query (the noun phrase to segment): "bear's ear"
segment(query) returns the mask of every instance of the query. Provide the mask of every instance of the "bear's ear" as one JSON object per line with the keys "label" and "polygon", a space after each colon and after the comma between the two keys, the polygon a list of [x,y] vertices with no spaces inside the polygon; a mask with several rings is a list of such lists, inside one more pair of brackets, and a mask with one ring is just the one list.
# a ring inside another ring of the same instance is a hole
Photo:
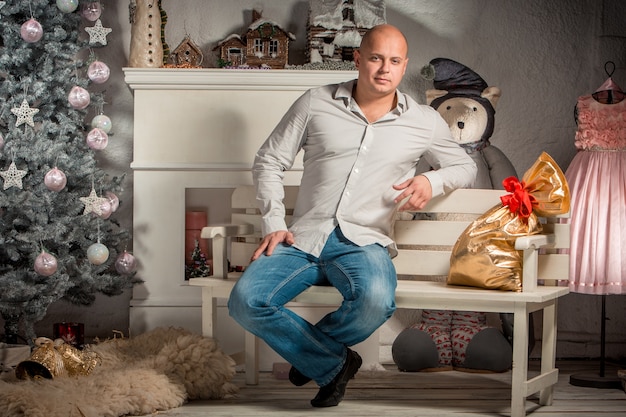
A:
{"label": "bear's ear", "polygon": [[481,97],[486,98],[491,104],[494,108],[495,108],[499,98],[500,98],[501,94],[501,90],[498,87],[492,86],[484,89],[482,93],[481,92]]}
{"label": "bear's ear", "polygon": [[445,90],[432,89],[428,89],[427,91],[426,89],[426,100],[428,105],[429,105],[433,102],[432,101],[449,93]]}

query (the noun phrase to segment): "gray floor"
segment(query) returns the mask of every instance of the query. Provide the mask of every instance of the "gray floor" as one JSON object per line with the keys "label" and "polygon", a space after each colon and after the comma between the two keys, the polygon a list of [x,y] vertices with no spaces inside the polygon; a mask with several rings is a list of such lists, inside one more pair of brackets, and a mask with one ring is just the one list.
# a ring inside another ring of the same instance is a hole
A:
{"label": "gray floor", "polygon": [[[361,372],[349,383],[345,399],[339,406],[326,409],[313,409],[308,402],[318,391],[313,383],[297,388],[284,379],[278,379],[271,373],[262,373],[258,386],[245,386],[243,374],[236,374],[235,383],[241,388],[236,398],[213,401],[192,401],[180,408],[158,412],[158,416],[262,417],[323,415],[353,417],[380,416],[425,416],[451,416],[458,417],[481,416],[505,416],[509,415],[510,381],[510,372],[499,374],[475,374],[452,371],[432,373],[401,373],[389,366],[387,371],[371,372]],[[584,416],[626,417],[626,394],[621,387],[616,389],[605,389],[582,387],[570,384],[570,375],[598,375],[599,363],[592,361],[559,361],[560,377],[554,392],[554,402],[552,406],[539,406],[536,397],[530,397],[527,403],[527,413],[532,416],[557,417]],[[616,367],[607,366],[606,376],[616,376]]]}

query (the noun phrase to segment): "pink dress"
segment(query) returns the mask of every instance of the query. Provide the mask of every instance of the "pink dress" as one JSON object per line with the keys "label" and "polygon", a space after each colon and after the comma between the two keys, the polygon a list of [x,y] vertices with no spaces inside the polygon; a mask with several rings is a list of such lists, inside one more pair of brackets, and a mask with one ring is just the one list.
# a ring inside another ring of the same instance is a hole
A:
{"label": "pink dress", "polygon": [[571,232],[569,289],[574,292],[600,295],[609,294],[626,294],[626,100],[613,104],[601,104],[590,95],[579,97],[577,105],[578,117],[578,127],[575,137],[575,145],[578,150],[565,174],[569,184],[571,195]]}

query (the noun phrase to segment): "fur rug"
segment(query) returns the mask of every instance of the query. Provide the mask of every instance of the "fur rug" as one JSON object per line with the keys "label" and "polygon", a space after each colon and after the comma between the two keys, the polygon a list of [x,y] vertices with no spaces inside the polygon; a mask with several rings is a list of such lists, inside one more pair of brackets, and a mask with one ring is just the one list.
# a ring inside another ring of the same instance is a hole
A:
{"label": "fur rug", "polygon": [[121,338],[109,340],[89,347],[100,355],[102,361],[89,376],[69,377],[59,377],[52,379],[20,381],[15,378],[6,382],[0,381],[0,416],[57,417],[116,417],[128,415],[144,415],[181,406],[186,401],[196,399],[220,399],[237,393],[237,387],[231,383],[235,370],[235,362],[220,350],[214,340],[197,335],[182,329],[172,328],[159,328],[130,339]]}

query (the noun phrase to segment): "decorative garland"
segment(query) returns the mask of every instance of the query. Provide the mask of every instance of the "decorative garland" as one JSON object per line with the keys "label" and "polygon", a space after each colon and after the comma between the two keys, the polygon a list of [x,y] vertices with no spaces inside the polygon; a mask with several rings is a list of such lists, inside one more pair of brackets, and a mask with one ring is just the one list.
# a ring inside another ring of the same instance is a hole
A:
{"label": "decorative garland", "polygon": [[161,37],[163,53],[163,63],[166,64],[168,60],[170,53],[170,49],[165,39],[165,29],[167,20],[167,16],[166,12],[162,6],[161,1],[162,0],[158,0],[158,5],[161,17]]}
{"label": "decorative garland", "polygon": [[[264,22],[266,23],[261,24],[257,29],[258,32],[260,37],[263,39],[272,39],[276,32],[275,26],[268,22]],[[265,25],[269,25],[271,29],[271,32],[269,36],[265,37],[264,37],[263,33],[263,29]]]}

